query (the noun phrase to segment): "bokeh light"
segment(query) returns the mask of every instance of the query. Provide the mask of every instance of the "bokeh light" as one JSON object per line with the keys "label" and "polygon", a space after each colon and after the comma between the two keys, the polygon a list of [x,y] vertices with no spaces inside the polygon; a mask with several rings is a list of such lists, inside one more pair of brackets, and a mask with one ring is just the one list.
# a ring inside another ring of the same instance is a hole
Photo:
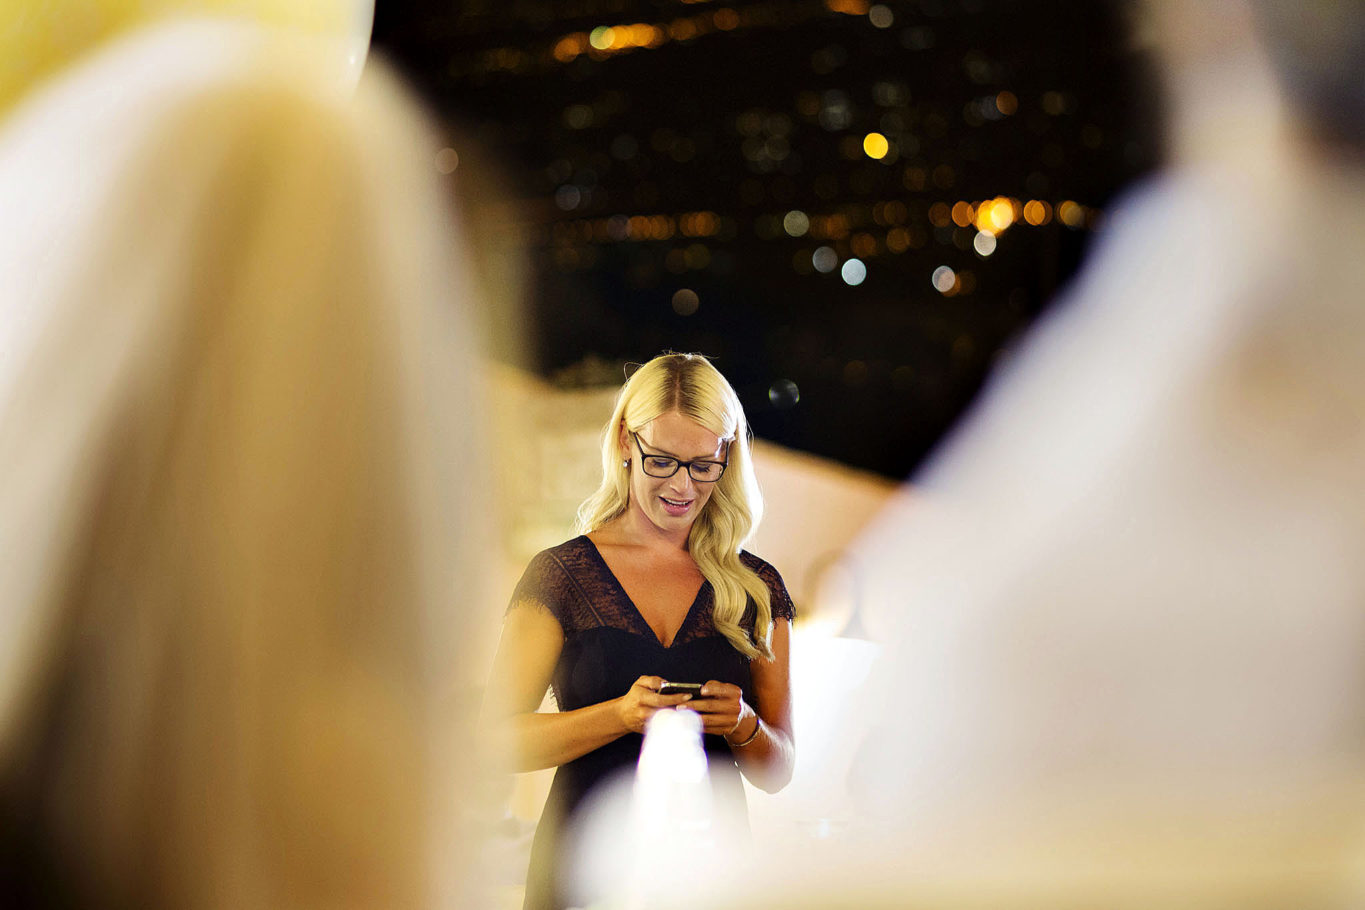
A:
{"label": "bokeh light", "polygon": [[945,295],[949,295],[955,292],[957,284],[957,277],[955,271],[947,265],[942,265],[934,270],[931,280],[932,285],[936,290]]}
{"label": "bokeh light", "polygon": [[838,264],[838,256],[834,249],[828,246],[821,246],[814,251],[811,257],[812,264],[816,271],[825,274],[831,273]]}
{"label": "bokeh light", "polygon": [[436,153],[434,161],[436,169],[440,174],[447,175],[452,174],[458,167],[460,159],[458,152],[454,149],[449,147],[444,147]]}
{"label": "bokeh light", "polygon": [[880,160],[886,157],[890,148],[888,140],[881,133],[871,132],[864,137],[862,147],[867,156],[875,160]]}
{"label": "bokeh light", "polygon": [[859,259],[853,258],[846,261],[841,268],[841,277],[848,286],[859,286],[867,277],[867,270],[865,264]]}
{"label": "bokeh light", "polygon": [[690,316],[697,312],[699,305],[699,297],[696,292],[688,288],[681,288],[672,295],[671,306],[675,313],[682,316]]}

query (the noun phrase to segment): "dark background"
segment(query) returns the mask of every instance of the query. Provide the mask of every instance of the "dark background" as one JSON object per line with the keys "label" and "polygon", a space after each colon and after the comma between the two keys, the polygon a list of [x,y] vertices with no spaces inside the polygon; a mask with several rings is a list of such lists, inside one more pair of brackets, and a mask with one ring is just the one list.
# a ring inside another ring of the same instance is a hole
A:
{"label": "dark background", "polygon": [[[530,270],[524,326],[531,368],[563,385],[620,384],[624,366],[670,349],[709,354],[738,390],[757,436],[897,478],[910,473],[972,399],[996,359],[1066,283],[1117,192],[1157,163],[1157,106],[1148,59],[1135,50],[1118,7],[1094,0],[910,0],[870,4],[855,0],[762,0],[746,3],[603,0],[379,3],[373,44],[413,80],[448,127],[457,156],[478,151],[497,162],[520,211]],[[976,250],[975,209],[1000,196],[1016,221],[999,234],[989,257]],[[864,152],[863,137],[883,134],[892,151],[879,161]],[[865,267],[866,279],[853,286],[840,276],[851,257]],[[1018,216],[1035,199],[1048,218],[1037,226]]]}

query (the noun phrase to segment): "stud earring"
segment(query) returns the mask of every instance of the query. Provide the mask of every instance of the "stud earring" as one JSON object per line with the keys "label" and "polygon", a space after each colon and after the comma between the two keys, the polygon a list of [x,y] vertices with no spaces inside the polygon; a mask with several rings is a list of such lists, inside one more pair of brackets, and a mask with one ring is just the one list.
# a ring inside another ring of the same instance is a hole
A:
{"label": "stud earring", "polygon": [[623,468],[629,469],[630,465],[630,460],[625,458],[622,462]]}

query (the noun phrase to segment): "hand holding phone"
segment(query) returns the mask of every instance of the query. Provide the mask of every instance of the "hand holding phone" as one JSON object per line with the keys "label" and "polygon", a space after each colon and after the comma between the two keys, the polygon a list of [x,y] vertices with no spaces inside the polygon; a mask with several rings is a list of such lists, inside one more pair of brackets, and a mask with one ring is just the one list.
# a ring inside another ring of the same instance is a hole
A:
{"label": "hand holding phone", "polygon": [[701,698],[701,690],[704,684],[702,683],[693,683],[664,681],[658,691],[659,695],[676,695],[685,694],[690,695],[694,698]]}

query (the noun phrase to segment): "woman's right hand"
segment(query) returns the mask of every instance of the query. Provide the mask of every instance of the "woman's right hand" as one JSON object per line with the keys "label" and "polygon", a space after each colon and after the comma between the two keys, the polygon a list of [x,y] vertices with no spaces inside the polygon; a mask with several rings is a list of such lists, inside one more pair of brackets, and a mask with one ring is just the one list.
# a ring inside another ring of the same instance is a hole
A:
{"label": "woman's right hand", "polygon": [[659,676],[640,676],[626,694],[617,699],[616,710],[621,721],[629,732],[643,733],[647,721],[659,710],[670,709],[691,700],[691,696],[686,694],[668,695],[658,695],[658,690],[665,681]]}

